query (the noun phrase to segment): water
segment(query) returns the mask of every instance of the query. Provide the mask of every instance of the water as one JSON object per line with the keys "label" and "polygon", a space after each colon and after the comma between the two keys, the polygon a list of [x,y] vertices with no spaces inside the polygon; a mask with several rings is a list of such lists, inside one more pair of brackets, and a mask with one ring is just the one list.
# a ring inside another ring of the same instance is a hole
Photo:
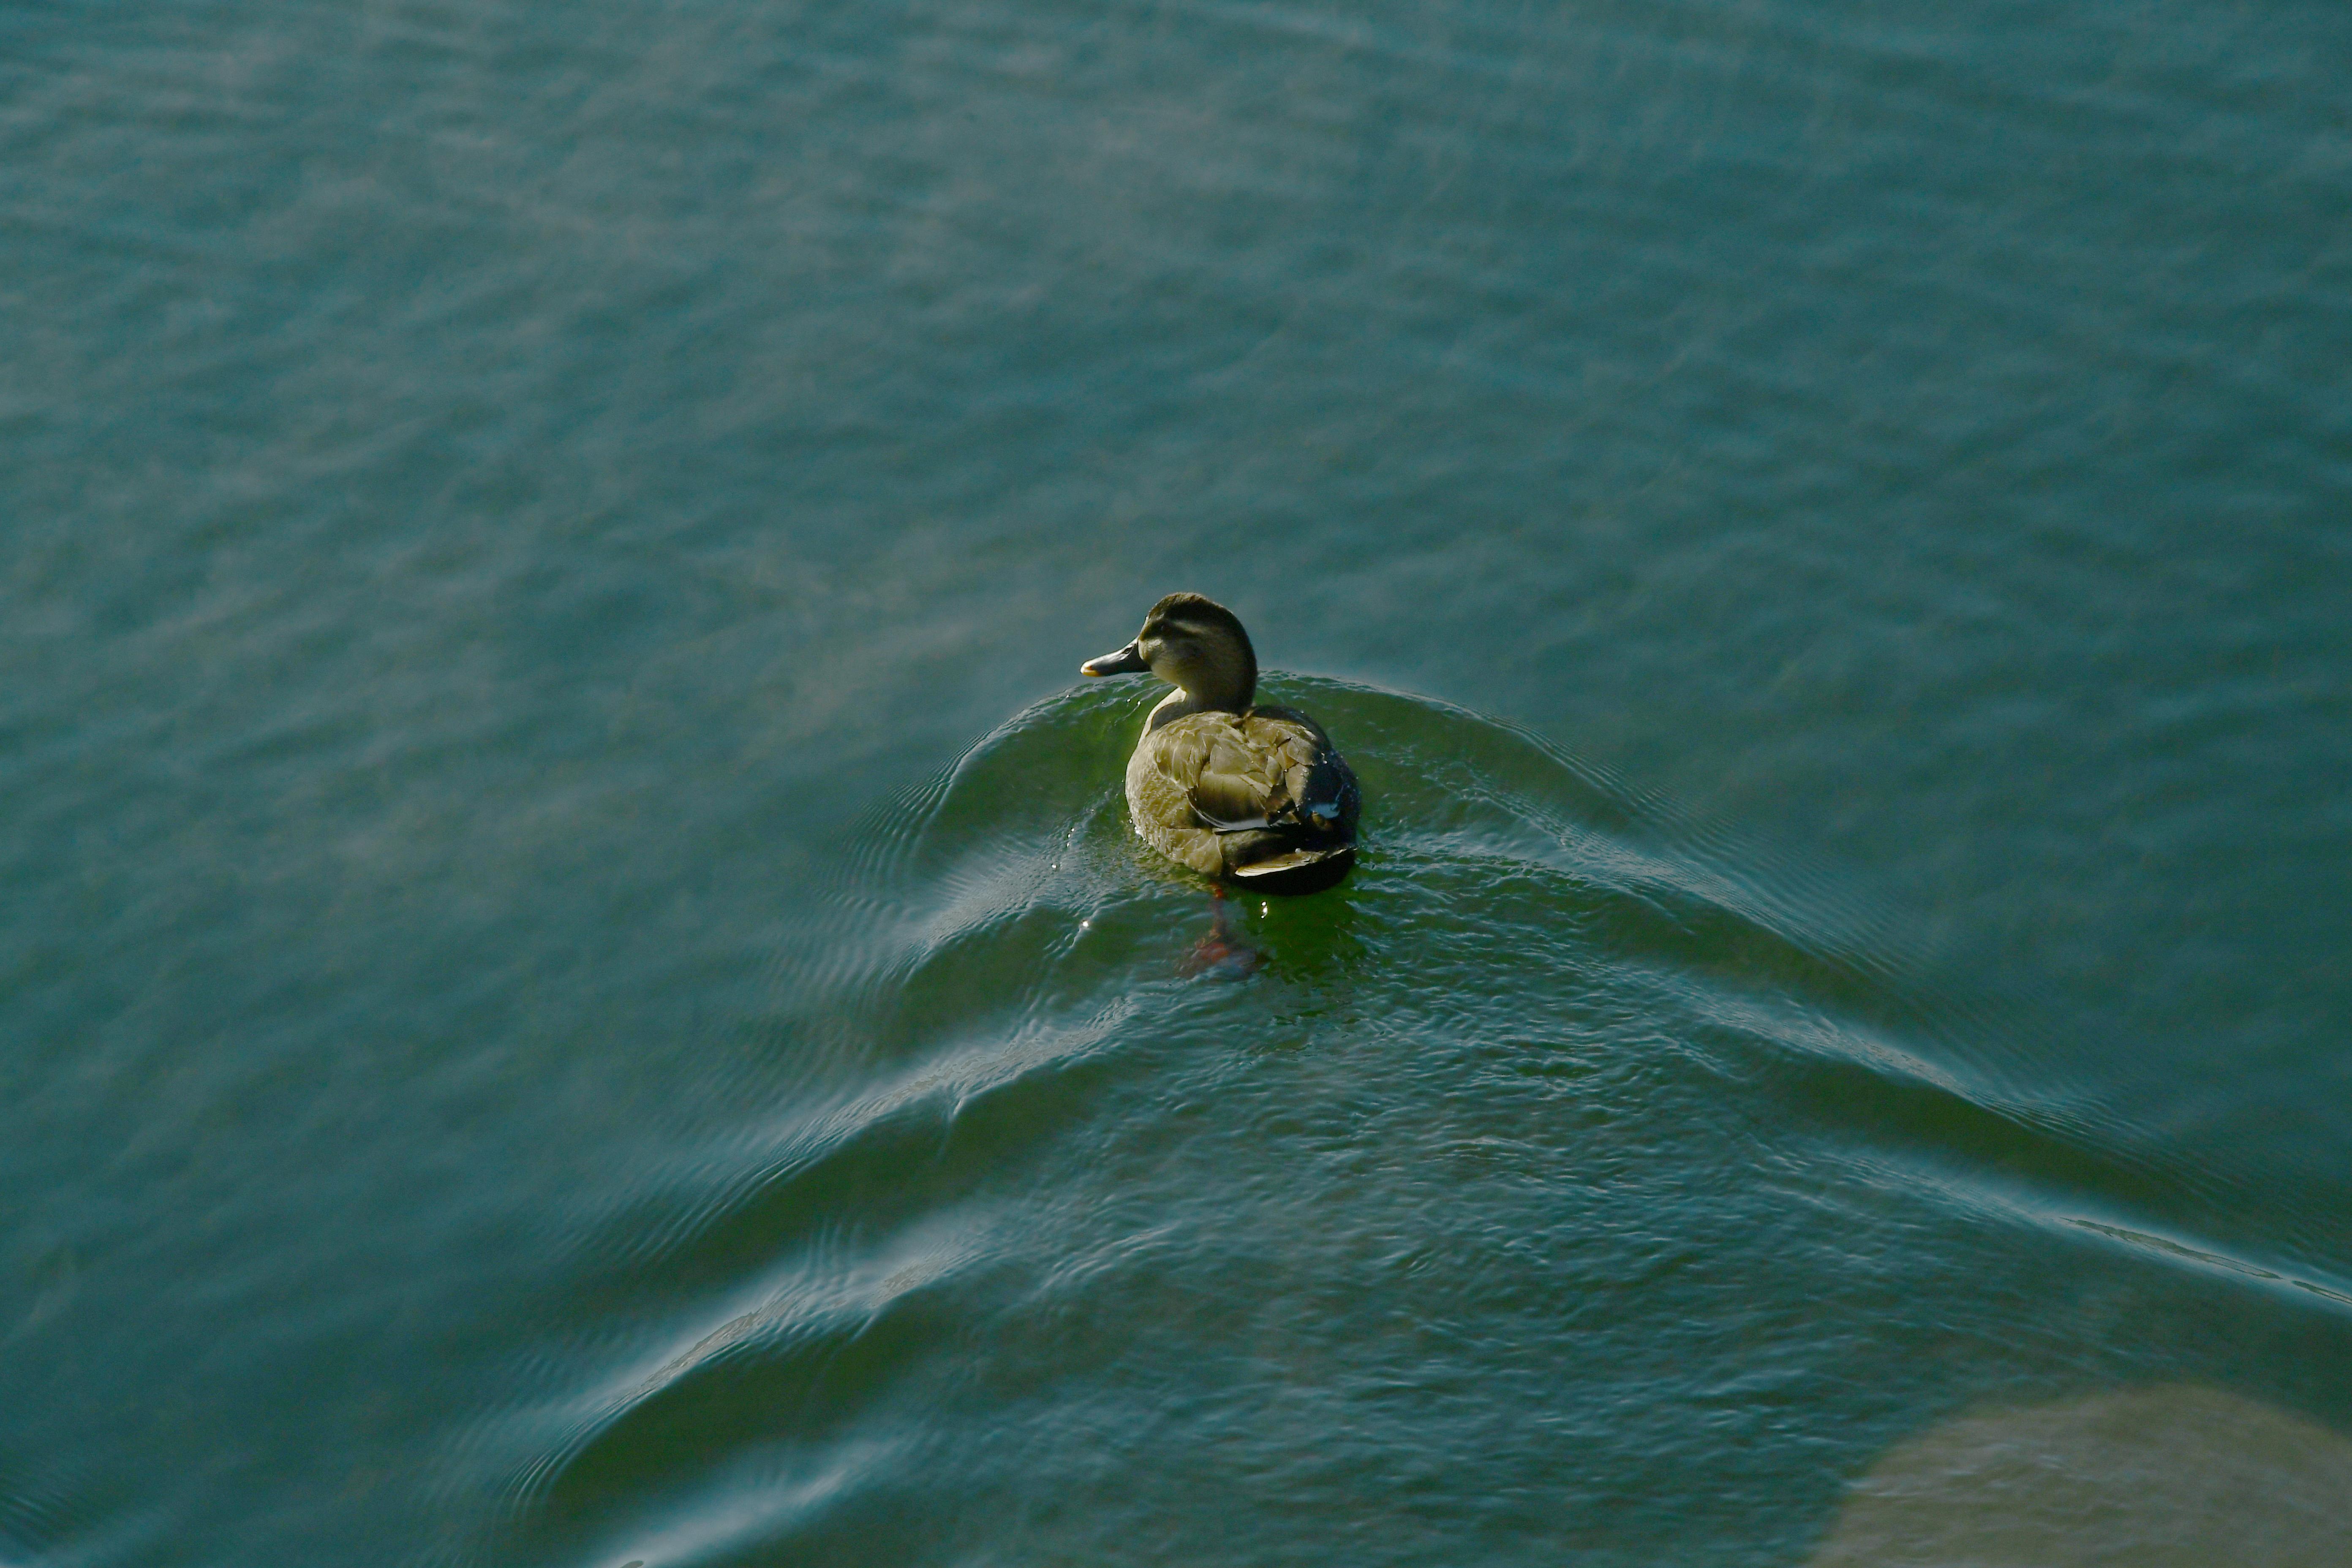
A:
{"label": "water", "polygon": [[[2352,1430],[2352,551],[2350,19],[2316,4],[1308,5],[458,6],[25,5],[0,17],[0,1563],[1811,1563],[2000,1549],[2036,1564],[2264,1541],[2274,1563],[2333,1561]],[[1234,605],[1286,700],[1325,721],[1367,785],[1366,856],[1340,890],[1243,910],[1265,966],[1239,982],[1181,976],[1209,900],[1128,836],[1118,776],[1149,690],[1074,676],[1176,587]],[[2087,1499],[1979,1504],[2020,1453],[2086,1478]]]}

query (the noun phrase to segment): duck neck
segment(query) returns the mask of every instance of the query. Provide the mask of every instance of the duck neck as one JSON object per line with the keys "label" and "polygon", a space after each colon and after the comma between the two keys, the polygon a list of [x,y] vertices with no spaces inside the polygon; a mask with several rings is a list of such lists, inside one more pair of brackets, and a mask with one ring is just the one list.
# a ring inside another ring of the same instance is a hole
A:
{"label": "duck neck", "polygon": [[1193,680],[1182,686],[1189,711],[1222,710],[1245,714],[1254,702],[1256,670],[1254,658],[1239,651],[1220,648],[1216,656],[1192,673]]}

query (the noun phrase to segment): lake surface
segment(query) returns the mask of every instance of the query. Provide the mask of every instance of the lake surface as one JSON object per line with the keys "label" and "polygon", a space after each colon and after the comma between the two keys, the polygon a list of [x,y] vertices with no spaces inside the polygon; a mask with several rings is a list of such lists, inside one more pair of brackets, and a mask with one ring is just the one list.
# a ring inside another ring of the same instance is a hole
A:
{"label": "lake surface", "polygon": [[[2311,0],[1322,4],[194,3],[0,11],[0,1564],[1822,1564],[1989,1562],[2338,1562],[2352,1468],[2352,10]],[[1280,697],[1326,722],[1367,787],[1365,857],[1341,889],[1239,910],[1263,966],[1238,981],[1181,974],[1211,900],[1130,836],[1118,783],[1151,683],[1076,679],[1179,587],[1237,609]]]}

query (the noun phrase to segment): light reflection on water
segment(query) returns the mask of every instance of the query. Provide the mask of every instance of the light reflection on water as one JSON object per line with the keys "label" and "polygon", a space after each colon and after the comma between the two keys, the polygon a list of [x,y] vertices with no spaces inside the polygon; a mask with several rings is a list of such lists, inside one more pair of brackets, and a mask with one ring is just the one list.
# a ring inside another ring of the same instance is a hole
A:
{"label": "light reflection on water", "polygon": [[2186,1384],[2121,1390],[2042,1405],[1964,1415],[1895,1447],[1856,1483],[1812,1568],[1937,1568],[1963,1563],[1989,1568],[2063,1568],[2122,1561],[2164,1568],[2230,1563],[2253,1568],[2318,1568],[2340,1561],[2352,1531],[2352,1442],[2304,1418],[2216,1390]]}

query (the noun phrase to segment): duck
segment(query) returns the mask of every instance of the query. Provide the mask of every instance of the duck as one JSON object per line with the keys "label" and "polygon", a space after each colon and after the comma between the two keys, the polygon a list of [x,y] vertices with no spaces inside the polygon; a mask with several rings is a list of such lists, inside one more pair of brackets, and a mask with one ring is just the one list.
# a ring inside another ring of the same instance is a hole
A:
{"label": "duck", "polygon": [[1235,613],[1198,593],[1174,593],[1152,605],[1133,642],[1079,667],[1091,679],[1148,672],[1175,688],[1151,709],[1126,770],[1125,790],[1134,831],[1153,849],[1195,872],[1254,891],[1302,894],[1330,887],[1353,866],[1361,801],[1358,781],[1321,725],[1300,710],[1255,703],[1258,669],[1252,642]]}

